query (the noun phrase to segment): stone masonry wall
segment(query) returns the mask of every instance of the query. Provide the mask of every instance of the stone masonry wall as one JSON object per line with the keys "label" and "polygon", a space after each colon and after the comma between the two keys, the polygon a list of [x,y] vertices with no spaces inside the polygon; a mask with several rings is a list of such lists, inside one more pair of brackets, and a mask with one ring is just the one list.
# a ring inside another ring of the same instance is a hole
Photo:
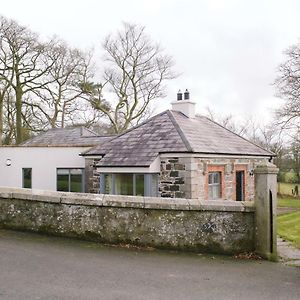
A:
{"label": "stone masonry wall", "polygon": [[161,160],[161,168],[159,184],[159,193],[161,197],[178,198],[185,198],[185,191],[186,173],[185,171],[186,167],[184,163],[180,159],[175,157],[176,158],[168,158]]}
{"label": "stone masonry wall", "polygon": [[38,232],[62,236],[80,238],[99,242],[115,244],[126,243],[141,246],[150,246],[160,248],[228,254],[254,250],[254,232],[255,228],[254,221],[255,209],[253,203],[220,201],[206,201],[201,203],[197,200],[125,196],[86,194],[38,191],[23,189],[16,189],[0,188],[0,227],[5,228]]}
{"label": "stone masonry wall", "polygon": [[85,192],[90,193],[99,193],[100,191],[100,174],[95,166],[100,160],[100,159],[85,158]]}
{"label": "stone masonry wall", "polygon": [[159,193],[161,197],[200,199],[203,200],[208,200],[208,173],[215,171],[221,172],[222,180],[221,189],[222,187],[222,199],[227,200],[235,200],[236,194],[236,171],[244,171],[245,177],[245,200],[254,200],[254,179],[252,172],[256,165],[265,160],[266,159],[242,158],[238,159],[220,158],[208,159],[210,158],[184,157],[163,157],[161,160],[161,166],[159,186]]}

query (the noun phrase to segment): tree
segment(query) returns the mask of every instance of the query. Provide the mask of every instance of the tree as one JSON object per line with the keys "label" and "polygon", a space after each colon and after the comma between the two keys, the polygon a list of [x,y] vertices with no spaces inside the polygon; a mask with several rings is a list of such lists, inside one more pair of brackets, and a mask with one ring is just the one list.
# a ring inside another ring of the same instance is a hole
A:
{"label": "tree", "polygon": [[46,84],[42,80],[42,78],[52,66],[47,64],[44,54],[48,49],[48,45],[39,42],[37,34],[34,33],[25,27],[19,25],[15,21],[0,17],[0,51],[1,59],[0,78],[4,81],[14,90],[16,113],[16,142],[19,143],[23,141],[22,120],[23,99],[25,94],[32,92]]}
{"label": "tree", "polygon": [[285,51],[286,59],[279,67],[279,74],[275,81],[275,83],[277,90],[277,95],[285,100],[284,104],[277,112],[277,116],[280,124],[282,128],[289,129],[299,129],[300,121],[300,43],[292,46]]}
{"label": "tree", "polygon": [[[172,71],[173,61],[171,57],[164,54],[161,48],[151,41],[150,37],[145,32],[145,27],[132,24],[124,23],[124,27],[122,31],[118,31],[115,35],[109,35],[105,40],[103,44],[103,48],[106,54],[105,59],[107,65],[104,71],[104,80],[103,84],[98,84],[90,82],[82,86],[83,90],[89,97],[89,101],[95,109],[100,111],[107,117],[113,128],[115,133],[119,133],[129,128],[129,126],[136,124],[147,114],[151,102],[157,99],[165,96],[164,82],[175,77],[175,75]],[[103,94],[106,88],[107,95],[112,94],[115,100],[109,102],[103,98]]]}
{"label": "tree", "polygon": [[46,127],[50,125],[51,128],[59,127],[63,127],[73,120],[73,115],[77,115],[82,105],[80,101],[83,91],[80,87],[91,77],[91,53],[85,53],[77,49],[73,49],[67,46],[65,42],[56,40],[46,54],[47,65],[51,65],[45,77],[46,84],[44,84],[42,88],[34,90],[35,97],[30,101],[25,103],[33,108],[33,112],[41,121],[43,121]]}

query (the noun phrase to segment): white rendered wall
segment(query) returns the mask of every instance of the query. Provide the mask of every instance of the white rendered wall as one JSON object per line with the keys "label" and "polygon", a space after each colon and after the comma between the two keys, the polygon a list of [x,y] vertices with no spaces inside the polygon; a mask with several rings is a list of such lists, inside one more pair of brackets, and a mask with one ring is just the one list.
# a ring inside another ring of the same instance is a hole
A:
{"label": "white rendered wall", "polygon": [[[80,153],[88,149],[87,147],[0,147],[0,186],[13,187],[22,187],[22,168],[32,168],[32,189],[39,189],[56,191],[56,168],[85,168],[85,161],[83,157],[79,156]],[[6,166],[7,159],[11,159],[11,166]]]}

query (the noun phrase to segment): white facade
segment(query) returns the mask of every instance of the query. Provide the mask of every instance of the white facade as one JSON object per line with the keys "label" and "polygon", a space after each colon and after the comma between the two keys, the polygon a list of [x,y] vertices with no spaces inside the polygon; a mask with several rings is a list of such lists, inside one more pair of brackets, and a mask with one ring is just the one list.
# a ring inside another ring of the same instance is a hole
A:
{"label": "white facade", "polygon": [[22,187],[22,168],[32,168],[32,189],[39,189],[56,191],[57,168],[85,168],[85,159],[78,154],[82,153],[91,147],[13,147],[5,146],[0,148],[0,186],[4,187]]}

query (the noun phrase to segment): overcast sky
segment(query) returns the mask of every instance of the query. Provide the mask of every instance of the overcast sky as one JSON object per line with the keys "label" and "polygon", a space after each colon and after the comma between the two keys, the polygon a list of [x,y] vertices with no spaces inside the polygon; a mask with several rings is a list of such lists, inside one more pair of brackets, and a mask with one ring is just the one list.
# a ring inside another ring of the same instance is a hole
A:
{"label": "overcast sky", "polygon": [[104,37],[122,27],[122,21],[136,23],[146,26],[146,31],[154,41],[159,42],[168,54],[172,55],[176,63],[175,70],[182,75],[168,84],[168,97],[160,101],[158,111],[169,108],[169,103],[175,99],[178,89],[189,88],[192,100],[197,103],[197,112],[204,113],[207,106],[221,115],[230,113],[236,116],[252,115],[261,120],[270,119],[271,113],[282,101],[274,97],[275,91],[272,85],[278,64],[284,60],[283,52],[287,47],[298,42],[300,37],[300,0],[166,0],[80,0],[53,0],[49,1],[27,0],[15,0],[13,1],[1,1],[0,14],[12,18],[42,35],[51,37],[54,33],[72,45],[84,49],[92,47],[99,48]]}

